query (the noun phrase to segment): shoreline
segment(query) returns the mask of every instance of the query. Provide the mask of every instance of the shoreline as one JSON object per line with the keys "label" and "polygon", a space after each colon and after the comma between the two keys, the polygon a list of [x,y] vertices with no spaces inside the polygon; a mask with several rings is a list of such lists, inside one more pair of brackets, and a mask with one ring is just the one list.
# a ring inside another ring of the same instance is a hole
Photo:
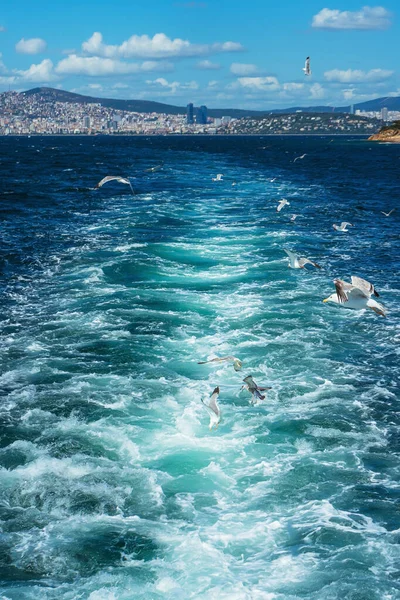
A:
{"label": "shoreline", "polygon": [[367,138],[371,134],[365,133],[349,133],[314,133],[271,133],[265,134],[259,133],[221,134],[214,134],[202,133],[196,134],[192,133],[188,134],[135,134],[126,133],[108,134],[85,134],[81,133],[77,134],[43,133],[32,133],[28,134],[22,133],[0,134],[0,138],[18,137],[35,138],[65,137],[86,138],[105,138],[128,137],[151,138],[170,137],[174,138],[181,137],[208,137],[212,138],[231,137],[348,137]]}

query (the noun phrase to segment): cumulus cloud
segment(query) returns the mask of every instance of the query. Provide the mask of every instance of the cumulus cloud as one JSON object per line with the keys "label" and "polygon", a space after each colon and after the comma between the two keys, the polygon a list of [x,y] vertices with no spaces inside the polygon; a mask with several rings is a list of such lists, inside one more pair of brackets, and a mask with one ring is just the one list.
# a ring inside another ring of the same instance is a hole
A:
{"label": "cumulus cloud", "polygon": [[19,77],[25,81],[30,82],[34,82],[47,83],[53,81],[57,79],[53,69],[53,62],[49,59],[44,59],[41,63],[37,64],[33,64],[26,70],[16,70],[15,72]]}
{"label": "cumulus cloud", "polygon": [[145,84],[155,87],[160,87],[164,89],[164,93],[168,93],[168,95],[175,95],[178,91],[183,90],[195,90],[199,89],[199,85],[196,81],[192,81],[183,83],[177,81],[169,82],[164,78],[158,78],[154,80],[147,80]]}
{"label": "cumulus cloud", "polygon": [[258,70],[256,65],[252,64],[238,63],[232,63],[230,67],[230,70],[232,74],[239,76],[247,76],[256,74]]}
{"label": "cumulus cloud", "polygon": [[101,32],[95,32],[87,41],[83,42],[82,47],[83,51],[89,54],[109,58],[154,58],[185,57],[198,56],[223,52],[234,52],[243,50],[242,44],[228,41],[223,43],[205,44],[193,44],[187,40],[178,38],[172,39],[162,33],[155,34],[152,38],[147,35],[132,35],[128,40],[124,41],[119,45],[110,45],[104,44]]}
{"label": "cumulus cloud", "polygon": [[318,14],[314,15],[312,22],[312,27],[319,29],[344,30],[356,29],[361,30],[383,30],[388,28],[391,24],[390,20],[391,14],[385,8],[380,6],[374,7],[364,6],[360,11],[342,11],[335,9],[324,8]]}
{"label": "cumulus cloud", "polygon": [[305,86],[303,83],[293,83],[290,82],[282,84],[282,88],[284,91],[295,92],[301,90],[303,90]]}
{"label": "cumulus cloud", "polygon": [[250,89],[248,90],[270,91],[279,90],[280,85],[276,77],[269,76],[265,77],[238,77],[237,83],[240,87]]}
{"label": "cumulus cloud", "polygon": [[322,85],[318,83],[314,83],[314,84],[310,86],[310,98],[313,99],[321,99],[325,98],[326,94],[325,90]]}
{"label": "cumulus cloud", "polygon": [[221,67],[221,65],[217,63],[212,63],[211,61],[207,60],[203,60],[198,62],[196,66],[198,69],[205,70],[219,70]]}
{"label": "cumulus cloud", "polygon": [[90,57],[83,57],[75,54],[72,54],[59,62],[55,70],[59,75],[73,75],[102,76],[123,75],[154,71],[168,71],[173,70],[173,65],[165,62],[145,61],[142,63],[130,63],[118,60],[108,58],[104,58],[96,56]]}
{"label": "cumulus cloud", "polygon": [[332,82],[351,83],[358,82],[356,83],[377,82],[387,80],[393,75],[394,71],[379,69],[373,69],[367,72],[360,70],[353,70],[351,69],[345,70],[333,69],[324,73],[325,80]]}
{"label": "cumulus cloud", "polygon": [[34,38],[26,39],[23,38],[16,44],[15,48],[18,53],[34,55],[34,54],[38,54],[44,52],[47,46],[45,40],[38,38]]}

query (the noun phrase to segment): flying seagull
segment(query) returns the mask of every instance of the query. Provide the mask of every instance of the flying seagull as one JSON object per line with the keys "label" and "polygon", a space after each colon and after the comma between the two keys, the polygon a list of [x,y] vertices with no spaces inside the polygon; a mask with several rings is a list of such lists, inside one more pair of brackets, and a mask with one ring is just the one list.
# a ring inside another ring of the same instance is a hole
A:
{"label": "flying seagull", "polygon": [[220,362],[229,361],[233,362],[233,366],[235,371],[240,371],[242,368],[242,361],[239,359],[233,356],[227,356],[225,357],[216,357],[212,359],[205,361],[198,362],[197,364],[205,364],[215,362],[219,363]]}
{"label": "flying seagull", "polygon": [[253,404],[257,404],[257,399],[264,400],[265,396],[260,393],[262,391],[266,391],[272,389],[271,387],[260,387],[256,384],[251,375],[247,375],[243,380],[247,384],[241,388],[247,387],[248,391],[252,394],[253,398],[251,402]]}
{"label": "flying seagull", "polygon": [[307,157],[307,154],[305,153],[302,155],[297,157],[292,161],[295,162],[300,159],[301,159],[301,160],[305,158],[306,155]]}
{"label": "flying seagull", "polygon": [[352,276],[351,279],[351,283],[349,283],[339,279],[335,279],[334,281],[336,293],[332,294],[327,298],[322,301],[325,302],[332,302],[337,304],[346,308],[359,310],[367,308],[371,309],[379,315],[386,316],[387,312],[384,306],[372,298],[370,297],[373,295],[379,297],[378,293],[370,282],[358,277]]}
{"label": "flying seagull", "polygon": [[291,268],[298,269],[306,268],[305,267],[306,264],[310,264],[315,267],[320,269],[322,267],[316,263],[304,257],[299,257],[293,252],[289,250],[285,249],[283,249],[286,254],[288,255],[289,259],[289,265],[287,265]]}
{"label": "flying seagull", "polygon": [[380,212],[385,215],[387,217],[388,217],[397,209],[395,208],[391,209],[388,213],[386,213],[383,211]]}
{"label": "flying seagull", "polygon": [[353,226],[351,223],[347,222],[342,222],[340,226],[336,225],[338,224],[333,224],[333,228],[337,231],[346,232],[348,232],[347,226]]}
{"label": "flying seagull", "polygon": [[290,217],[290,221],[294,223],[296,219],[298,216],[297,214],[293,214],[291,218]]}
{"label": "flying seagull", "polygon": [[305,61],[305,65],[302,70],[303,70],[305,75],[308,76],[312,75],[311,74],[310,63],[310,57],[307,57]]}
{"label": "flying seagull", "polygon": [[276,210],[278,212],[280,212],[285,205],[290,205],[290,204],[287,199],[282,199],[281,201],[280,199],[278,206]]}
{"label": "flying seagull", "polygon": [[221,412],[219,407],[217,401],[219,394],[219,387],[216,387],[213,391],[212,395],[208,404],[202,399],[203,404],[209,413],[210,417],[209,429],[211,430],[215,427],[216,430],[221,420]]}
{"label": "flying seagull", "polygon": [[212,181],[223,181],[223,174],[216,174],[218,175],[214,178],[212,178]]}
{"label": "flying seagull", "polygon": [[106,176],[100,181],[99,181],[95,187],[95,189],[99,189],[101,187],[105,184],[111,181],[116,181],[130,186],[133,195],[134,191],[132,187],[131,183],[129,179],[118,176]]}
{"label": "flying seagull", "polygon": [[145,169],[145,172],[152,172],[150,173],[156,172],[162,169],[164,162],[162,162],[162,163],[153,167]]}

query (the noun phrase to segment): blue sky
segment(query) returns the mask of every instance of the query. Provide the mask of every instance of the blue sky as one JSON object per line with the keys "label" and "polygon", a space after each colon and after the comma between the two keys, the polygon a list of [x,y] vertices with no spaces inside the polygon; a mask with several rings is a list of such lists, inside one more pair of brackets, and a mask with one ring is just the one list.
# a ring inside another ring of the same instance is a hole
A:
{"label": "blue sky", "polygon": [[[381,5],[348,0],[284,0],[272,2],[268,0],[145,0],[96,0],[57,2],[45,0],[16,0],[0,4],[0,92],[8,89],[23,90],[43,85],[104,97],[140,98],[182,105],[192,102],[213,107],[230,107],[264,109],[294,106],[326,104],[337,106],[350,104],[381,96],[400,95],[399,40],[400,0],[387,0]],[[302,70],[306,56],[311,56],[311,77],[305,77]]]}

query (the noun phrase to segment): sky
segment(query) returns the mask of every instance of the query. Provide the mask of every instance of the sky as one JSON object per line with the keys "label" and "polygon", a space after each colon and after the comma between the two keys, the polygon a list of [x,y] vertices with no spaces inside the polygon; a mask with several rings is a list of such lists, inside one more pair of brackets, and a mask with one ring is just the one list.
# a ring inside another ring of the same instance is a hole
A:
{"label": "sky", "polygon": [[[382,6],[351,0],[195,0],[73,0],[65,2],[42,0],[6,0],[0,4],[0,92],[10,89],[20,91],[39,86],[48,86],[100,97],[153,100],[181,106],[190,102],[215,108],[266,109],[323,105],[344,106],[378,97],[400,96],[400,51],[399,0],[385,0]],[[310,56],[311,76],[305,76],[303,69],[306,56]]]}

